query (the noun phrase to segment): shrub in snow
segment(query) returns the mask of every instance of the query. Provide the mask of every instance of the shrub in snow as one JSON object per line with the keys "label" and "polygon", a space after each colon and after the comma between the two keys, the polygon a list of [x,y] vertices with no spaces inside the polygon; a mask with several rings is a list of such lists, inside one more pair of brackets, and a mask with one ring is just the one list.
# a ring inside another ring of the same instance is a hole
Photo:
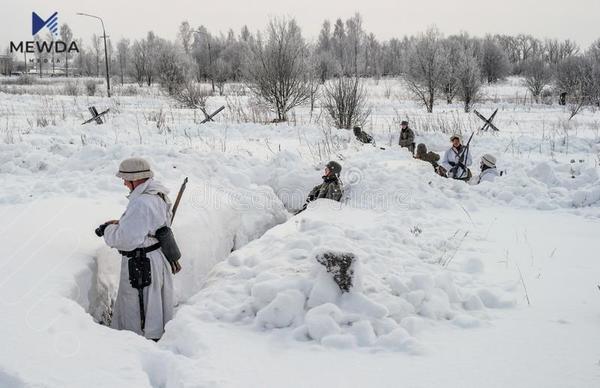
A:
{"label": "shrub in snow", "polygon": [[324,265],[328,272],[332,274],[334,280],[341,290],[346,292],[349,291],[353,284],[353,278],[354,272],[352,267],[355,257],[353,253],[344,253],[326,252],[317,255],[316,260],[323,265]]}
{"label": "shrub in snow", "polygon": [[331,123],[337,128],[351,129],[355,126],[363,126],[370,114],[370,110],[367,106],[367,97],[366,90],[359,77],[338,77],[337,79],[330,81],[324,85],[324,89],[322,95],[322,102],[324,107],[330,118]]}
{"label": "shrub in snow", "polygon": [[66,95],[71,96],[78,96],[79,94],[79,85],[77,82],[73,81],[69,81],[67,82],[66,82],[63,89],[63,93]]}
{"label": "shrub in snow", "polygon": [[86,92],[88,96],[94,96],[96,93],[96,87],[97,85],[95,80],[87,80],[84,85],[85,85]]}

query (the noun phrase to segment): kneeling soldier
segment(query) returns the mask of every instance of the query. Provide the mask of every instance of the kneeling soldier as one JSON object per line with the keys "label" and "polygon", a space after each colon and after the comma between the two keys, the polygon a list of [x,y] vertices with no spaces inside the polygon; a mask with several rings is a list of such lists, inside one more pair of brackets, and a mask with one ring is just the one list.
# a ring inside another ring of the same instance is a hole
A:
{"label": "kneeling soldier", "polygon": [[492,182],[500,175],[497,170],[496,165],[496,158],[490,154],[486,154],[482,156],[480,164],[481,173],[476,177],[470,180],[469,183],[474,184],[478,184],[485,181]]}
{"label": "kneeling soldier", "polygon": [[460,135],[456,134],[450,137],[450,139],[452,146],[446,151],[438,169],[439,174],[451,178],[464,181],[468,181],[472,176],[470,169],[468,167],[472,164],[472,160],[468,146],[463,146],[461,142],[462,140]]}
{"label": "kneeling soldier", "polygon": [[120,330],[130,330],[155,341],[161,338],[165,325],[173,316],[174,297],[172,272],[178,271],[166,258],[156,235],[157,230],[164,230],[171,222],[171,203],[167,195],[169,190],[153,179],[153,173],[148,162],[141,158],[130,158],[121,162],[117,176],[123,179],[124,185],[130,190],[128,206],[119,220],[112,220],[101,225],[95,233],[103,237],[108,246],[118,249],[122,256],[121,273],[117,297],[114,307],[111,327]]}
{"label": "kneeling soldier", "polygon": [[440,160],[440,155],[434,152],[428,152],[425,144],[422,143],[418,144],[414,158],[417,159],[428,162],[433,166],[434,170],[437,170],[438,164],[437,162]]}
{"label": "kneeling soldier", "polygon": [[354,134],[358,141],[362,142],[363,143],[368,144],[373,142],[373,139],[371,135],[366,132],[363,131],[360,126],[355,126],[353,129]]}

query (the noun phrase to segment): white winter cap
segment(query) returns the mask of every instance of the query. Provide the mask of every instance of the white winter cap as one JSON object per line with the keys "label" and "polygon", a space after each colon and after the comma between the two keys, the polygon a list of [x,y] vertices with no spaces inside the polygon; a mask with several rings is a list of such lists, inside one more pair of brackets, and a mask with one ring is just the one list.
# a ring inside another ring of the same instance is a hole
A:
{"label": "white winter cap", "polygon": [[459,134],[454,134],[450,137],[450,141],[454,141],[452,140],[457,139],[461,142],[462,142],[462,136]]}
{"label": "white winter cap", "polygon": [[128,181],[132,181],[144,179],[148,178],[152,178],[154,175],[151,169],[148,161],[142,158],[138,158],[134,157],[134,158],[125,159],[120,163],[119,170],[116,176],[124,179]]}
{"label": "white winter cap", "polygon": [[492,168],[496,167],[496,157],[490,154],[486,154],[482,156],[481,160],[483,164],[487,166]]}

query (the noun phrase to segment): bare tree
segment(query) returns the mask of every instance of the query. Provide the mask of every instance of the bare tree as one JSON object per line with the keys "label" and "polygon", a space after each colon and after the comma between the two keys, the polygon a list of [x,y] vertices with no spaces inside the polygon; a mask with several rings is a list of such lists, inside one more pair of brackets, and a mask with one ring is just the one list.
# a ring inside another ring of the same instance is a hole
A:
{"label": "bare tree", "polygon": [[571,114],[569,120],[579,113],[583,107],[592,101],[593,87],[593,66],[591,62],[588,58],[579,56],[569,57],[562,61],[558,66],[556,80],[557,86],[561,92],[567,93],[567,100]]}
{"label": "bare tree", "polygon": [[450,38],[442,41],[446,55],[446,64],[443,68],[441,82],[440,93],[442,93],[446,100],[447,104],[451,104],[458,91],[458,72],[460,64],[460,55],[461,46],[458,40]]}
{"label": "bare tree", "polygon": [[415,96],[422,101],[428,112],[432,112],[437,91],[441,88],[444,76],[444,69],[446,65],[445,53],[441,42],[442,36],[436,28],[430,28],[426,33],[419,36],[412,43],[408,56],[407,71],[405,77],[408,87]]}
{"label": "bare tree", "polygon": [[594,41],[591,45],[587,51],[587,56],[591,58],[594,62],[599,63],[600,63],[600,39]]}
{"label": "bare tree", "polygon": [[349,129],[355,126],[362,126],[366,121],[370,113],[370,109],[366,106],[367,98],[366,90],[358,77],[340,77],[325,84],[323,88],[323,92],[322,103],[332,122],[335,127]]}
{"label": "bare tree", "polygon": [[83,47],[81,39],[79,39],[78,42],[79,52],[75,60],[78,70],[78,74],[81,76],[85,74],[87,65],[87,52],[85,48]]}
{"label": "bare tree", "polygon": [[590,95],[591,103],[600,108],[600,40],[598,40],[591,45],[586,54],[587,59],[591,68],[591,80],[589,90]]}
{"label": "bare tree", "polygon": [[186,76],[187,64],[184,59],[183,53],[179,51],[173,43],[166,42],[161,45],[159,52],[156,54],[156,63],[158,78],[161,88],[166,91],[168,95],[172,96],[178,92],[186,82]]}
{"label": "bare tree", "polygon": [[337,19],[334,25],[334,29],[332,34],[331,43],[331,49],[334,57],[341,69],[341,74],[349,74],[349,65],[347,64],[346,43],[347,37],[343,21],[341,19]]}
{"label": "bare tree", "polygon": [[153,31],[149,31],[146,38],[143,48],[145,52],[146,63],[145,70],[146,83],[149,87],[154,83],[154,78],[157,72],[157,68],[156,64],[157,60],[156,54],[160,49],[161,40],[155,35]]}
{"label": "bare tree", "polygon": [[180,25],[178,33],[178,39],[181,44],[186,55],[189,55],[191,51],[191,45],[193,37],[193,30],[188,22],[184,20]]}
{"label": "bare tree", "polygon": [[55,43],[54,38],[55,38],[53,34],[49,32],[46,36],[46,41],[51,41],[52,43],[51,49],[49,51],[50,57],[50,61],[52,68],[52,76],[56,75],[55,74],[56,66],[56,58],[55,60],[56,51],[54,43]]}
{"label": "bare tree", "polygon": [[357,76],[362,73],[358,69],[364,69],[364,64],[360,59],[360,54],[364,45],[365,37],[365,33],[362,27],[362,16],[357,12],[354,16],[346,21],[347,51],[347,57],[350,61],[352,72],[355,76]]}
{"label": "bare tree", "polygon": [[524,77],[525,85],[532,95],[536,103],[539,103],[539,98],[545,87],[551,83],[553,76],[550,66],[541,59],[530,59],[524,66]]}
{"label": "bare tree", "polygon": [[246,69],[247,79],[249,88],[257,97],[263,101],[276,113],[278,121],[286,121],[288,112],[295,107],[304,104],[310,97],[309,67],[307,61],[307,48],[298,26],[295,20],[274,19],[269,22],[266,43],[260,37],[250,45],[251,53]]}
{"label": "bare tree", "polygon": [[9,47],[5,47],[7,48],[4,51],[4,56],[7,60],[0,62],[0,74],[10,76],[15,66],[14,61],[14,56]]}
{"label": "bare tree", "polygon": [[131,51],[131,62],[132,66],[130,69],[131,75],[140,86],[143,84],[146,75],[146,71],[148,64],[147,53],[145,49],[145,44],[144,40],[140,41],[135,41],[132,46]]}
{"label": "bare tree", "polygon": [[225,84],[228,78],[231,73],[231,70],[228,62],[227,62],[222,58],[218,58],[215,64],[213,77],[220,96],[223,96]]}
{"label": "bare tree", "polygon": [[[45,50],[37,50],[35,54],[34,53],[38,66],[38,74],[40,78],[42,78],[43,72],[43,63],[47,62],[48,54]],[[43,42],[40,36],[40,34],[36,34],[34,37],[36,44],[40,44],[40,46]]]}
{"label": "bare tree", "polygon": [[331,23],[326,20],[323,24],[319,36],[318,41],[315,48],[313,61],[321,83],[323,83],[333,75],[335,68],[335,61],[333,55],[333,51],[331,27]]}
{"label": "bare tree", "polygon": [[481,73],[478,59],[475,54],[474,49],[471,45],[470,47],[463,47],[459,54],[460,58],[456,74],[458,95],[464,104],[464,111],[469,112],[473,103],[477,101],[480,96],[481,86]]}
{"label": "bare tree", "polygon": [[92,45],[96,68],[96,77],[100,77],[100,54],[101,52],[100,37],[93,33],[92,38]]}
{"label": "bare tree", "polygon": [[510,73],[510,65],[508,57],[506,53],[492,38],[489,37],[484,40],[482,47],[481,67],[482,72],[488,83],[494,83],[501,79],[505,78]]}
{"label": "bare tree", "polygon": [[130,43],[128,39],[121,39],[117,44],[117,59],[121,84],[122,86],[124,83],[124,78],[127,73],[128,69],[127,65],[130,51]]}
{"label": "bare tree", "polygon": [[[73,34],[71,28],[67,25],[69,24],[63,23],[65,24],[61,24],[60,31],[61,40],[69,47],[73,39]],[[68,77],[69,75],[69,58],[71,55],[69,51],[70,50],[65,50],[65,76]]]}

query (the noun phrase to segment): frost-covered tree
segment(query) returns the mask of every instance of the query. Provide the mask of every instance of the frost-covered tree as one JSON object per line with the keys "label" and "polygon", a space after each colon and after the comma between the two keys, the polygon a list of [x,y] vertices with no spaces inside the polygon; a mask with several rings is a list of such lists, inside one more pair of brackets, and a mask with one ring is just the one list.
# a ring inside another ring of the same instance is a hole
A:
{"label": "frost-covered tree", "polygon": [[553,74],[549,64],[545,63],[541,58],[529,60],[524,66],[524,70],[523,72],[525,85],[534,99],[536,103],[539,103],[539,98],[546,86],[547,86],[552,82]]}
{"label": "frost-covered tree", "polygon": [[410,90],[425,106],[428,112],[432,112],[437,92],[442,87],[446,62],[445,50],[442,44],[442,36],[436,28],[431,28],[425,33],[420,35],[413,41],[408,54],[407,68],[405,78],[407,84]]}
{"label": "frost-covered tree", "polygon": [[193,31],[188,21],[183,21],[179,27],[177,38],[186,55],[189,55],[191,51],[191,47],[193,36]]}
{"label": "frost-covered tree", "polygon": [[309,100],[311,93],[310,71],[308,63],[308,51],[300,29],[294,19],[289,20],[281,19],[272,19],[268,26],[265,39],[258,38],[250,44],[250,57],[246,67],[246,76],[249,88],[256,96],[268,105],[277,116],[277,121],[286,121],[288,112],[295,107],[304,104]]}
{"label": "frost-covered tree", "polygon": [[557,66],[556,83],[558,90],[567,94],[567,102],[569,106],[571,114],[569,119],[573,118],[576,114],[580,112],[583,107],[591,103],[594,92],[593,70],[593,64],[587,57],[579,56],[567,57]]}
{"label": "frost-covered tree", "polygon": [[147,52],[145,47],[146,45],[144,40],[136,40],[131,47],[131,66],[129,70],[130,74],[135,81],[141,86],[145,79],[148,67],[151,65],[148,58],[149,53]]}
{"label": "frost-covered tree", "polygon": [[187,80],[187,74],[189,71],[189,63],[187,63],[184,53],[175,44],[168,42],[163,42],[160,46],[159,52],[155,53],[156,57],[156,68],[159,82],[162,89],[165,90],[168,95],[173,96],[180,90]]}
{"label": "frost-covered tree", "polygon": [[[61,24],[60,31],[61,40],[65,42],[67,46],[68,48],[69,46],[73,40],[73,34],[71,29],[68,24],[64,23],[65,24]],[[64,56],[65,54],[65,76],[68,77],[69,75],[69,58],[71,57],[71,53],[67,50],[66,49]]]}
{"label": "frost-covered tree", "polygon": [[322,95],[322,104],[329,116],[333,125],[337,128],[351,129],[355,126],[363,126],[370,114],[370,110],[367,106],[367,96],[366,91],[359,77],[339,77],[324,84]]}
{"label": "frost-covered tree", "polygon": [[490,37],[488,37],[483,41],[481,53],[481,71],[488,83],[494,83],[506,77],[510,72],[510,65],[508,57],[505,51],[501,48],[499,44]]}
{"label": "frost-covered tree", "polygon": [[92,50],[94,56],[95,70],[95,76],[98,77],[100,76],[100,64],[101,58],[100,60],[101,50],[101,41],[100,43],[101,38],[95,34],[93,34],[92,37]]}
{"label": "frost-covered tree", "polygon": [[118,73],[120,77],[121,85],[125,84],[124,83],[125,74],[127,74],[128,70],[128,66],[130,51],[130,43],[128,39],[121,39],[117,44],[117,55]]}
{"label": "frost-covered tree", "polygon": [[477,57],[473,46],[469,46],[467,47],[461,47],[456,75],[457,85],[457,93],[460,99],[464,104],[464,111],[469,112],[472,106],[472,104],[476,102],[480,96],[481,86],[481,73],[479,65],[479,61]]}
{"label": "frost-covered tree", "polygon": [[458,72],[460,64],[462,47],[459,37],[451,37],[445,40],[441,40],[446,56],[445,66],[443,67],[440,92],[445,98],[448,104],[452,104],[453,101],[458,91]]}

